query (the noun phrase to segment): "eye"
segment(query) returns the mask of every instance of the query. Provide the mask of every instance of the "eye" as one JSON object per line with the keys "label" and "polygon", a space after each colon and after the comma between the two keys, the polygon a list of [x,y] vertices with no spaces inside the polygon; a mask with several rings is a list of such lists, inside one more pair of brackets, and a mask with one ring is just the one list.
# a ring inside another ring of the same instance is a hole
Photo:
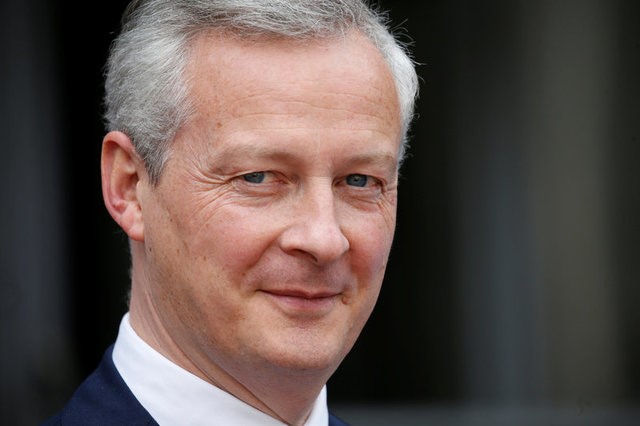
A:
{"label": "eye", "polygon": [[369,176],[361,174],[351,174],[346,177],[346,181],[347,185],[359,187],[364,187],[368,184]]}
{"label": "eye", "polygon": [[244,180],[250,183],[254,183],[257,184],[261,183],[265,180],[266,174],[265,172],[251,172],[253,173],[249,173],[242,176]]}

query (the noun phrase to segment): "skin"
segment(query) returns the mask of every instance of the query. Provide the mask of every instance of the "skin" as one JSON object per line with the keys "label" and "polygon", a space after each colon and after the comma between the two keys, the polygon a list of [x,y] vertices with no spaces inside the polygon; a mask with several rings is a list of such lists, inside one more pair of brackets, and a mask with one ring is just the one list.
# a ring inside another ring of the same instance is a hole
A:
{"label": "skin", "polygon": [[132,254],[132,292],[130,310],[131,327],[150,345],[177,364],[287,424],[303,424],[320,390],[352,347],[373,308],[378,297],[394,235],[397,192],[397,168],[401,129],[397,96],[388,66],[373,45],[357,32],[340,39],[299,43],[276,39],[249,42],[211,32],[195,38],[187,72],[196,113],[174,139],[169,159],[158,184],[152,185],[127,135],[119,132],[108,133],[103,140],[103,194],[108,211],[130,237]]}

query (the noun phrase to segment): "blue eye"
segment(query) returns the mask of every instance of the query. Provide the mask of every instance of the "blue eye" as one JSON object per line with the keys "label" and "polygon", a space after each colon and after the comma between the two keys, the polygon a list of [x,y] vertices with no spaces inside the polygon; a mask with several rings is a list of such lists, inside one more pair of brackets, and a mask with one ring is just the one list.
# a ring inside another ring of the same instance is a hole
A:
{"label": "blue eye", "polygon": [[265,172],[254,172],[243,175],[244,180],[248,182],[257,184],[262,183],[265,179]]}
{"label": "blue eye", "polygon": [[365,187],[367,185],[369,177],[367,175],[357,174],[351,174],[346,177],[346,183],[351,186],[361,187]]}

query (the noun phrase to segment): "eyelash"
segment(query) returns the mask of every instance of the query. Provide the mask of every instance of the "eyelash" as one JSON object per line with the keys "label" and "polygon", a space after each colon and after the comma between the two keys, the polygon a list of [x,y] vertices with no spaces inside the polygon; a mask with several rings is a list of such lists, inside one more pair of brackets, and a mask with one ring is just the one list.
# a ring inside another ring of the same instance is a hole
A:
{"label": "eyelash", "polygon": [[[370,182],[373,178],[370,176],[363,174],[350,174],[345,177],[345,183],[349,186],[364,188],[368,186]],[[351,179],[354,179],[351,185],[349,182],[351,177]],[[362,185],[359,184],[362,183]]]}
{"label": "eyelash", "polygon": [[[344,181],[348,186],[359,187],[363,188],[369,186],[372,182],[374,183],[378,181],[377,179],[369,175],[357,173],[347,175],[344,179]],[[267,176],[271,172],[267,171],[257,171],[244,174],[240,176],[243,180],[249,183],[258,185],[263,183]],[[357,179],[354,181],[355,185],[349,185],[349,179],[351,178]],[[363,185],[359,185],[360,180],[364,181]]]}
{"label": "eyelash", "polygon": [[[266,177],[266,173],[268,173],[263,171],[259,171],[257,172],[253,172],[246,174],[242,175],[241,177],[247,182],[255,184],[261,184],[264,180]],[[251,180],[255,178],[259,179],[259,181],[256,181],[258,182]]]}

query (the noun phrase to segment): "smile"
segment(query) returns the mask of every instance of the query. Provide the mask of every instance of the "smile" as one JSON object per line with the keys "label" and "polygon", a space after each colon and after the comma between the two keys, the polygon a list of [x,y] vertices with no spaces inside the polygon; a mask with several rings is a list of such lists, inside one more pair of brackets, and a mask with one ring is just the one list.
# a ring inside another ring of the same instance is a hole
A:
{"label": "smile", "polygon": [[266,295],[268,299],[287,314],[320,316],[329,313],[339,300],[340,294],[327,292],[314,293],[292,290],[262,290],[261,292]]}

